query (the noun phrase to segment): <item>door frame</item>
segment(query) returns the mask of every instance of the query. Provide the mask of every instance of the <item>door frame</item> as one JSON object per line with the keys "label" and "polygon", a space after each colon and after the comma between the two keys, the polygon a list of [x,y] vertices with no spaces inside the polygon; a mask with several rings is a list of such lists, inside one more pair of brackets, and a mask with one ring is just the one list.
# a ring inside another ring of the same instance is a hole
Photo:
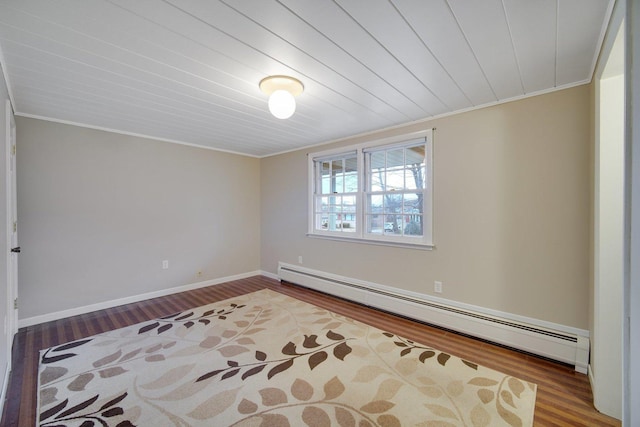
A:
{"label": "door frame", "polygon": [[6,134],[5,138],[6,172],[6,202],[7,258],[6,262],[7,270],[7,323],[6,327],[7,331],[7,360],[10,367],[13,339],[18,329],[18,316],[17,309],[15,309],[14,302],[18,298],[17,281],[17,253],[13,253],[9,250],[17,244],[17,228],[14,232],[14,222],[17,218],[16,193],[16,166],[14,146],[16,145],[16,126],[15,119],[12,113],[12,107],[10,101],[6,99]]}

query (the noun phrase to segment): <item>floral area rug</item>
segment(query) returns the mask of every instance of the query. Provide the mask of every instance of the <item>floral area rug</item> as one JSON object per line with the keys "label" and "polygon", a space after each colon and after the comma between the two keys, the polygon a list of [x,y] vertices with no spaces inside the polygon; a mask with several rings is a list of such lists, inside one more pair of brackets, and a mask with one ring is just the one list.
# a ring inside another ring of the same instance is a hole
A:
{"label": "floral area rug", "polygon": [[40,355],[38,426],[119,426],[279,426],[531,426],[533,419],[536,385],[495,371],[270,290],[260,291],[185,311],[177,314],[43,350]]}

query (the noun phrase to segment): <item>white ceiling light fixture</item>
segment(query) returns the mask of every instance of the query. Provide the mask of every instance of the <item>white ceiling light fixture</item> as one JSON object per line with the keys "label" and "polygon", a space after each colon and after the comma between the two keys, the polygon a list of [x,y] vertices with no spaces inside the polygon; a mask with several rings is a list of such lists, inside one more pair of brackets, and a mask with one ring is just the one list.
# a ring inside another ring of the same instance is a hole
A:
{"label": "white ceiling light fixture", "polygon": [[292,77],[281,75],[277,75],[264,78],[260,81],[259,86],[262,91],[269,96],[268,106],[271,113],[278,119],[286,119],[290,117],[294,114],[296,106],[295,97],[301,95],[304,89],[302,82]]}

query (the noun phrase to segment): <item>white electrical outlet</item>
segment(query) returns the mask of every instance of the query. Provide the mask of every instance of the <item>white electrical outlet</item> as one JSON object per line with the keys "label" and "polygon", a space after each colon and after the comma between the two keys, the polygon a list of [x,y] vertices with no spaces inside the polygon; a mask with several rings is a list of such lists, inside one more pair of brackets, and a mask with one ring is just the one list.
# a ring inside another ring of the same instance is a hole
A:
{"label": "white electrical outlet", "polygon": [[442,293],[442,282],[438,281],[434,281],[434,292],[438,293]]}
{"label": "white electrical outlet", "polygon": [[162,269],[168,269],[169,267],[169,261],[167,260],[163,260],[162,263]]}
{"label": "white electrical outlet", "polygon": [[299,264],[303,264],[303,258],[302,256],[298,256],[298,262]]}

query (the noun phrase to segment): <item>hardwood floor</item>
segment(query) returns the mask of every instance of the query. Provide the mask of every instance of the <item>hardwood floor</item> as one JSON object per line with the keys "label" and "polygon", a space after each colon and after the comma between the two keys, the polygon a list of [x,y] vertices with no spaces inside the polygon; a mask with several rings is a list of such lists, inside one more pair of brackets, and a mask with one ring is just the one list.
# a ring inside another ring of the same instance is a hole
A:
{"label": "hardwood floor", "polygon": [[465,359],[538,384],[534,426],[619,426],[620,422],[597,412],[593,407],[591,389],[586,375],[576,373],[572,367],[557,363],[396,316],[300,287],[260,276],[250,278],[90,313],[20,329],[14,341],[13,352],[14,365],[11,373],[1,426],[31,426],[35,425],[37,374],[39,350],[63,343],[170,314],[187,309],[266,288],[273,290],[350,317],[376,327],[434,347]]}

